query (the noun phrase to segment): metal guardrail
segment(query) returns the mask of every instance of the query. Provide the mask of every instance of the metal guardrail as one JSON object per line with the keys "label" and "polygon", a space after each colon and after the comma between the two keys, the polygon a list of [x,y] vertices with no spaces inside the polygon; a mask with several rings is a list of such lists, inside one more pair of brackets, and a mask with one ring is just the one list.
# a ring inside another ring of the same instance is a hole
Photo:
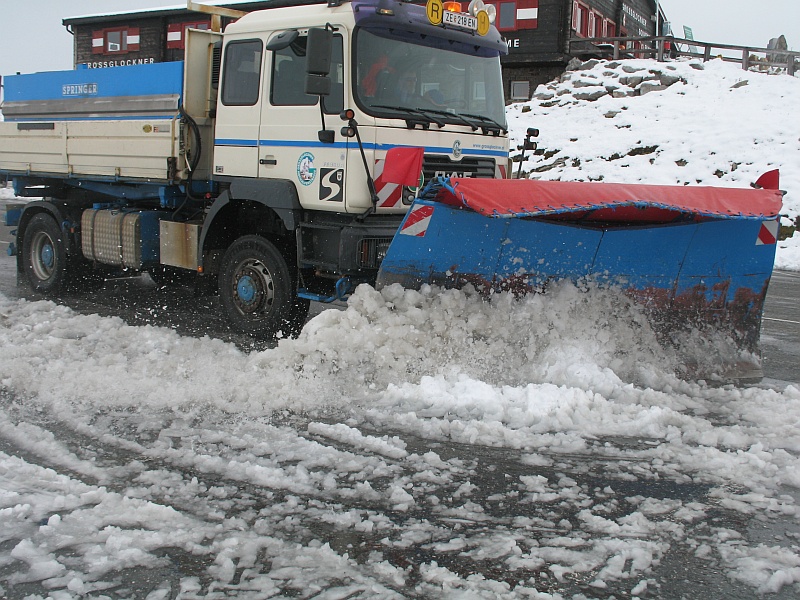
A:
{"label": "metal guardrail", "polygon": [[786,69],[787,73],[793,76],[800,66],[800,52],[774,49],[711,43],[668,36],[650,36],[648,37],[616,37],[572,38],[568,40],[568,54],[576,56],[584,56],[588,55],[609,57],[614,59],[654,57],[659,61],[680,56],[700,58],[704,61],[720,58],[724,61],[739,63],[745,71],[753,67],[772,67]]}

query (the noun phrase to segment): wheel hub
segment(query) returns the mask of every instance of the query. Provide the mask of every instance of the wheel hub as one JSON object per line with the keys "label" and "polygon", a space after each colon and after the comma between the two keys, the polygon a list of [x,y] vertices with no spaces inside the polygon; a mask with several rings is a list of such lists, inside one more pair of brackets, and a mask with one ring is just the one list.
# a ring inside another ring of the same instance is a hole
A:
{"label": "wheel hub", "polygon": [[52,240],[44,231],[38,231],[33,234],[31,245],[31,262],[30,266],[36,278],[40,281],[46,281],[52,276],[56,266],[56,250]]}
{"label": "wheel hub", "polygon": [[54,250],[51,244],[47,243],[42,246],[40,254],[40,259],[43,265],[48,269],[52,269],[54,264]]}
{"label": "wheel hub", "polygon": [[240,278],[237,285],[237,292],[238,296],[244,303],[249,304],[253,302],[257,294],[256,284],[251,276],[245,275]]}
{"label": "wheel hub", "polygon": [[249,259],[241,263],[235,273],[233,284],[235,289],[234,300],[236,306],[241,313],[251,315],[269,312],[274,302],[274,283],[270,272],[262,262],[254,259]]}

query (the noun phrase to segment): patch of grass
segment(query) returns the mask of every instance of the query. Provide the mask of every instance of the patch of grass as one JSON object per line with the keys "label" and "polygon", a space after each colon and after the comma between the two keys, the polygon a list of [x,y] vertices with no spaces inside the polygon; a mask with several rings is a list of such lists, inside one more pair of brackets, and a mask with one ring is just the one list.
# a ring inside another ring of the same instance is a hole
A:
{"label": "patch of grass", "polygon": [[780,227],[778,239],[782,241],[787,239],[793,237],[798,228],[796,224],[795,225],[789,226],[781,225]]}

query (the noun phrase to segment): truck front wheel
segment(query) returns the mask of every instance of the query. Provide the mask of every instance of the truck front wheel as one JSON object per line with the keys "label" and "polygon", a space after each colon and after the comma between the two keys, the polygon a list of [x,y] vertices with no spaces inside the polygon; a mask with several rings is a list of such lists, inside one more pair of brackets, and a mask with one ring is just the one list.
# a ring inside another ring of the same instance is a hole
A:
{"label": "truck front wheel", "polygon": [[22,248],[22,262],[26,277],[33,291],[48,296],[56,295],[65,288],[67,273],[67,260],[66,247],[63,233],[54,219],[48,214],[41,213],[33,216],[24,233]]}
{"label": "truck front wheel", "polygon": [[[221,301],[227,316],[234,327],[241,332],[258,337],[274,337],[281,333],[285,336],[296,335],[302,327],[308,312],[308,302],[297,298],[294,283],[285,259],[274,245],[260,236],[249,235],[238,239],[228,249],[223,258],[219,276],[219,290]],[[297,310],[304,302],[305,310]]]}

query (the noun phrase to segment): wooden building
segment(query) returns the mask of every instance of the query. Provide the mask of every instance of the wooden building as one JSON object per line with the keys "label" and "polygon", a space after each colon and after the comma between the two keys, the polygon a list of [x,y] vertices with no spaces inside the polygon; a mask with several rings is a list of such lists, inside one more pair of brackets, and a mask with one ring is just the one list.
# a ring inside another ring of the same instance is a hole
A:
{"label": "wooden building", "polygon": [[[569,40],[577,37],[646,36],[655,34],[656,0],[484,0],[496,8],[496,25],[506,40],[510,53],[502,58],[504,93],[507,100],[527,100],[538,85],[562,74],[570,59],[580,52],[570,50]],[[184,33],[187,28],[210,28],[212,18],[207,14],[191,11],[186,8],[174,7],[85,16],[64,19],[63,23],[74,36],[74,63],[92,68],[175,61],[183,59]],[[211,2],[202,0],[207,3],[247,12],[278,4],[310,2],[315,0],[284,0]],[[466,9],[469,1],[464,0],[461,5]],[[224,17],[223,26],[232,19]]]}
{"label": "wooden building", "polygon": [[[538,84],[549,81],[563,73],[568,62],[581,53],[568,43],[569,39],[619,36],[638,37],[655,35],[657,0],[489,0],[497,9],[496,25],[508,44],[509,54],[502,59],[505,97],[510,100],[528,100]],[[663,11],[658,22],[664,23]]]}
{"label": "wooden building", "polygon": [[[189,28],[207,29],[211,27],[211,15],[199,12],[191,11],[184,7],[140,10],[65,18],[62,22],[74,37],[74,63],[76,67],[83,65],[89,68],[98,68],[166,62],[182,60],[184,55],[185,30]],[[210,2],[202,0],[206,4],[211,4],[246,12],[266,7],[271,2]],[[222,17],[223,26],[232,21],[232,17]]]}

